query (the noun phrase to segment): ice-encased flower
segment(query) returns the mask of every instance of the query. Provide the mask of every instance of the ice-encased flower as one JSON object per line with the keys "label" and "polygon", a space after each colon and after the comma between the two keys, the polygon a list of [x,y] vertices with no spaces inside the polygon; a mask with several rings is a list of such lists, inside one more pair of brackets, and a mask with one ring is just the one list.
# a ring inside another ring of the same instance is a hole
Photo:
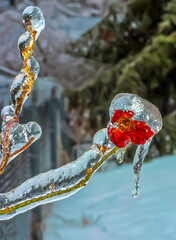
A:
{"label": "ice-encased flower", "polygon": [[137,145],[142,145],[161,129],[162,125],[162,118],[160,113],[157,107],[151,103],[144,99],[134,94],[125,93],[121,93],[116,95],[111,104],[110,109],[110,121],[108,125],[108,135],[113,144],[120,148],[124,148],[131,142]]}
{"label": "ice-encased flower", "polygon": [[114,113],[113,117],[112,117],[110,125],[108,127],[108,135],[113,144],[120,148],[124,148],[131,142],[137,145],[140,145],[145,143],[148,139],[154,135],[149,126],[143,121],[141,121],[133,120],[133,116],[136,114],[132,111],[122,111],[117,109]]}

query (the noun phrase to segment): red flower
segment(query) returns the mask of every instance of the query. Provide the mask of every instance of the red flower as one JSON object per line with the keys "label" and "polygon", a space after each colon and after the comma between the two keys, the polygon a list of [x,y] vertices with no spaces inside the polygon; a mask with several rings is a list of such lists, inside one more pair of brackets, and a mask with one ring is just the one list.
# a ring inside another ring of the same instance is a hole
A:
{"label": "red flower", "polygon": [[124,148],[126,147],[128,143],[132,142],[137,145],[140,145],[145,143],[148,139],[154,135],[150,128],[144,121],[140,121],[134,120],[132,118],[135,114],[134,112],[130,111],[126,111],[116,110],[111,120],[111,123],[108,128],[108,135],[110,139],[113,144],[120,148]]}

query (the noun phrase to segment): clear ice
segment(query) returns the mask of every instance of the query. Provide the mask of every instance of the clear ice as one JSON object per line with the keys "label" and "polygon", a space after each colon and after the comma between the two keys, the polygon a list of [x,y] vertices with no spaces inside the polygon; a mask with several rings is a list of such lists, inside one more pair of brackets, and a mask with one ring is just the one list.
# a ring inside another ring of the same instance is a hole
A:
{"label": "clear ice", "polygon": [[[10,219],[16,215],[40,205],[66,198],[74,194],[81,189],[86,186],[92,176],[108,158],[115,154],[119,157],[119,161],[122,162],[126,148],[119,148],[111,142],[108,133],[107,128],[104,128],[96,133],[93,139],[93,145],[79,158],[75,161],[67,164],[57,169],[40,174],[26,181],[21,185],[9,192],[0,194],[0,220]],[[129,110],[135,112],[139,117],[135,116],[137,121],[145,121],[151,128],[155,134],[162,128],[162,120],[159,111],[154,105],[135,95],[131,94],[119,94],[114,98],[110,107],[110,124],[116,110],[120,108],[124,112]],[[152,137],[144,143],[138,146],[134,159],[133,165],[134,173],[134,187],[133,196],[137,196],[139,185],[139,176],[143,161],[148,151],[152,138]]]}
{"label": "clear ice", "polygon": [[96,133],[93,144],[82,156],[75,161],[67,164],[57,169],[48,171],[48,172],[40,174],[26,181],[15,189],[7,193],[0,194],[0,220],[6,220],[11,218],[18,214],[22,213],[39,205],[63,199],[68,197],[74,194],[85,186],[86,186],[89,181],[91,176],[96,172],[105,161],[107,159],[119,149],[113,145],[109,139],[107,135],[107,129],[102,129]]}
{"label": "clear ice", "polygon": [[33,55],[33,47],[34,43],[45,26],[45,20],[41,11],[38,7],[31,6],[26,8],[23,13],[23,22],[25,26],[26,32],[20,36],[18,41],[18,45],[23,63],[23,67],[20,72],[15,78],[12,83],[10,90],[11,98],[11,105],[3,108],[1,112],[2,120],[3,120],[2,125],[0,143],[0,174],[3,172],[8,163],[40,137],[42,131],[39,125],[34,122],[30,122],[26,124],[20,124],[18,117],[20,113],[25,102],[30,94],[33,84],[38,75],[40,69],[39,65],[37,61]]}
{"label": "clear ice", "polygon": [[[117,110],[121,110],[123,114],[125,112],[132,113],[133,117],[128,119],[124,119],[120,123],[125,125],[123,126],[120,125],[121,130],[126,127],[128,130],[126,133],[124,129],[125,134],[130,136],[130,131],[133,132],[133,138],[135,143],[136,141],[134,134],[136,130],[131,129],[131,125],[135,120],[135,124],[141,125],[145,127],[146,126],[150,128],[154,135],[158,133],[162,127],[162,118],[160,113],[157,107],[151,103],[144,99],[134,94],[125,93],[121,93],[116,95],[112,101],[109,112],[110,117],[110,121],[107,126],[113,129],[110,127],[116,128],[119,132],[119,126],[116,121],[112,123],[112,119]],[[138,144],[137,150],[133,161],[134,183],[134,189],[131,196],[135,197],[138,195],[139,187],[139,180],[142,163],[144,159],[148,152],[149,147],[151,143],[153,137],[152,135],[149,139],[142,144]],[[124,154],[122,151],[118,153],[121,154],[120,160],[121,158],[123,162],[123,158]],[[142,133],[139,127],[139,136]],[[141,137],[141,143],[143,140]],[[131,141],[129,138],[129,144]],[[120,117],[118,120],[119,121]]]}
{"label": "clear ice", "polygon": [[119,149],[116,155],[116,159],[119,164],[123,163],[124,159],[124,155],[125,155],[126,148],[122,149]]}
{"label": "clear ice", "polygon": [[3,120],[1,138],[2,143],[1,147],[2,146],[0,154],[0,173],[2,173],[7,164],[23,151],[35,141],[39,138],[41,134],[41,130],[40,126],[36,123],[34,122],[30,122],[26,124],[19,124],[18,119],[14,117],[14,110],[11,106],[7,106],[3,108],[1,112],[1,116]]}
{"label": "clear ice", "polygon": [[[87,185],[91,177],[100,167],[106,160],[114,154],[120,163],[123,161],[125,152],[128,144],[133,143],[138,145],[133,163],[134,177],[134,184],[133,197],[137,196],[139,187],[139,179],[142,163],[147,153],[153,137],[162,128],[162,119],[159,111],[154,105],[143,99],[133,94],[124,93],[116,95],[111,104],[110,109],[110,121],[107,127],[97,132],[93,139],[93,145],[79,158],[75,161],[67,164],[57,169],[46,172],[29,179],[19,186],[9,192],[0,194],[0,220],[7,220],[21,213],[40,205],[69,197]],[[26,32],[20,36],[18,43],[23,63],[23,67],[20,73],[14,80],[10,89],[12,104],[2,109],[1,115],[3,120],[2,127],[2,131],[0,135],[0,173],[4,170],[5,166],[14,158],[40,137],[41,133],[41,127],[36,123],[32,122],[25,124],[20,124],[18,118],[20,112],[24,103],[29,95],[34,81],[37,77],[39,70],[39,65],[33,55],[33,45],[39,34],[46,24],[40,9],[36,7],[27,7],[23,13],[23,19],[26,30]]]}
{"label": "clear ice", "polygon": [[12,84],[10,90],[11,95],[12,103],[15,109],[15,114],[18,115],[22,109],[22,107],[24,103],[30,94],[33,84],[33,83],[37,77],[40,69],[39,65],[36,59],[34,58],[33,53],[33,49],[34,43],[45,26],[45,20],[43,16],[43,14],[39,8],[31,6],[26,8],[23,12],[22,17],[23,15],[23,20],[26,30],[26,32],[20,36],[18,41],[18,45],[23,63],[23,67],[19,74],[17,75]]}

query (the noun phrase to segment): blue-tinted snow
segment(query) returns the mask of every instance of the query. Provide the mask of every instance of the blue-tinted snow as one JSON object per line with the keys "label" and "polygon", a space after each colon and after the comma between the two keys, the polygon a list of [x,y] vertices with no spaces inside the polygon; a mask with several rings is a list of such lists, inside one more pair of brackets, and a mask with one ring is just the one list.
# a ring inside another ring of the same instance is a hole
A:
{"label": "blue-tinted snow", "polygon": [[44,234],[44,240],[54,240],[58,239],[67,240],[125,240],[176,240],[176,155],[159,158],[143,165],[141,177],[139,198],[135,199],[131,198],[132,182],[132,164],[127,165],[94,175],[87,187],[82,190],[70,198],[54,203],[52,212],[46,221],[46,231]]}

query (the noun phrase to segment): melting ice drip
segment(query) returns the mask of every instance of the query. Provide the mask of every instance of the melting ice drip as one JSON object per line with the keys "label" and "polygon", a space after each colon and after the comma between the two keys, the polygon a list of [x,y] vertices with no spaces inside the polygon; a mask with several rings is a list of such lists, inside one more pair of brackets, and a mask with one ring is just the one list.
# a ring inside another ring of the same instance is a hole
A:
{"label": "melting ice drip", "polygon": [[108,158],[114,154],[117,154],[117,157],[122,163],[126,147],[131,142],[138,144],[137,151],[134,158],[134,168],[135,183],[133,195],[136,196],[138,192],[139,178],[142,163],[148,151],[149,146],[153,136],[162,128],[162,119],[159,110],[154,105],[143,99],[133,94],[118,94],[113,100],[110,107],[110,121],[107,128],[102,129],[95,134],[92,147],[87,150],[82,156],[75,161],[67,164],[63,167],[40,174],[26,181],[15,189],[7,193],[0,194],[0,220],[4,220],[9,219],[18,214],[24,212],[37,206],[66,198],[74,194],[85,186],[86,186],[92,176]]}
{"label": "melting ice drip", "polygon": [[27,7],[22,14],[23,20],[25,26],[26,32],[20,36],[18,41],[18,45],[21,55],[23,62],[23,67],[20,72],[15,78],[11,86],[10,90],[11,98],[12,102],[10,106],[7,106],[2,109],[1,114],[3,122],[2,125],[1,139],[0,164],[0,175],[3,171],[8,163],[40,137],[41,133],[41,129],[39,125],[34,122],[30,122],[26,124],[20,124],[18,118],[24,104],[30,94],[33,84],[38,75],[40,69],[37,61],[33,55],[33,47],[34,43],[37,39],[40,33],[45,27],[45,20],[41,11],[38,7]]}

